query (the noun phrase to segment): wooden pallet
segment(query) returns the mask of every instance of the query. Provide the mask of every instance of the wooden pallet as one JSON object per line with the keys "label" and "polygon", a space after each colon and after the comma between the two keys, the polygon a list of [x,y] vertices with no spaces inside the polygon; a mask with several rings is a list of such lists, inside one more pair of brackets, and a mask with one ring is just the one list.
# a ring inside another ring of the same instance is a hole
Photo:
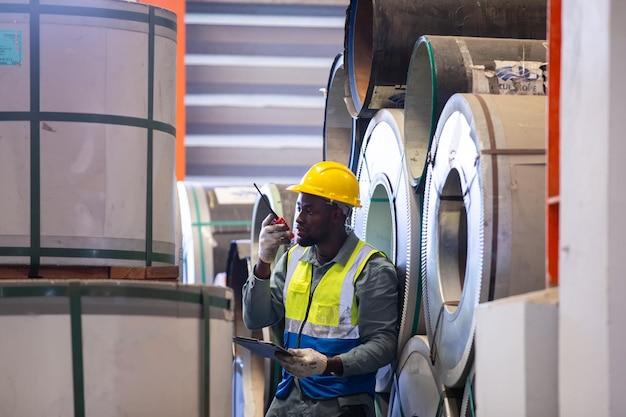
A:
{"label": "wooden pallet", "polygon": [[77,279],[84,280],[86,279],[103,280],[109,279],[114,280],[144,280],[169,281],[174,282],[178,281],[179,273],[179,266],[162,266],[148,267],[94,266],[39,266],[36,279],[29,277],[30,266],[26,265],[0,265],[0,280],[37,279],[73,280]]}

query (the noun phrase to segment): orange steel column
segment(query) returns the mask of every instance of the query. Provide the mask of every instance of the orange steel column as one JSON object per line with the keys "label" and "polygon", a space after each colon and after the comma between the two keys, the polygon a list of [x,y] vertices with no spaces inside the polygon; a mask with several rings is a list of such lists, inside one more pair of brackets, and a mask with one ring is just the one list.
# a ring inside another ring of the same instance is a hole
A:
{"label": "orange steel column", "polygon": [[560,146],[560,82],[561,60],[561,0],[549,0],[548,8],[548,39],[549,43],[548,64],[548,121],[547,154],[548,158],[547,165],[547,185],[546,240],[547,254],[546,270],[547,287],[558,286],[559,240],[559,200],[560,190],[559,186],[560,176],[560,158],[559,154]]}
{"label": "orange steel column", "polygon": [[164,8],[173,12],[177,15],[177,53],[176,74],[177,78],[176,85],[176,181],[182,181],[185,177],[185,148],[184,144],[186,120],[185,119],[185,65],[184,61],[185,57],[185,44],[186,40],[185,33],[185,0],[139,0],[140,3],[148,4]]}

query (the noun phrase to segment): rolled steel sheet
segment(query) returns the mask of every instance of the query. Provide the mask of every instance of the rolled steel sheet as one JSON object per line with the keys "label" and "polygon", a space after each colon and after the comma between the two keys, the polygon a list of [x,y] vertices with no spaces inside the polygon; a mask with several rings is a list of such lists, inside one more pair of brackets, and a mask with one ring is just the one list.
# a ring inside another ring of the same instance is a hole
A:
{"label": "rolled steel sheet", "polygon": [[436,416],[459,417],[460,396],[459,390],[446,388],[441,382],[429,359],[430,348],[427,337],[422,335],[412,337],[407,343],[399,357],[394,386],[391,392],[388,417],[423,416]]}
{"label": "rolled steel sheet", "polygon": [[497,95],[454,94],[444,108],[431,147],[425,185],[422,230],[422,270],[426,327],[435,368],[446,386],[462,387],[473,361],[474,310],[478,303],[545,288],[545,215],[545,97]]}
{"label": "rolled steel sheet", "polygon": [[233,292],[231,288],[173,283],[90,281],[53,281],[41,280],[0,281],[0,321],[5,332],[11,336],[0,339],[0,400],[2,415],[11,416],[142,416],[168,417],[173,416],[222,417],[231,415],[232,375]]}
{"label": "rolled steel sheet", "polygon": [[326,90],[326,98],[323,131],[323,159],[338,162],[350,167],[354,144],[353,135],[353,119],[347,107],[347,101],[351,101],[351,98],[345,94],[345,75],[343,54],[338,54],[335,59],[331,68],[330,74]]}
{"label": "rolled steel sheet", "polygon": [[370,118],[358,117],[354,111],[353,104],[346,82],[346,71],[344,65],[343,54],[338,54],[333,62],[327,87],[323,137],[323,159],[339,162],[347,166],[354,172],[357,166],[364,133],[370,120]]}
{"label": "rolled steel sheet", "polygon": [[426,158],[438,119],[445,104],[454,93],[538,95],[545,95],[545,65],[547,58],[547,43],[543,40],[508,39],[425,35],[419,38],[414,47],[408,69],[405,100],[405,134],[407,157],[411,174],[416,184],[423,178]]}
{"label": "rolled steel sheet", "polygon": [[181,205],[181,219],[183,219],[183,240],[185,244],[185,254],[183,264],[183,283],[205,283],[212,284],[217,274],[226,272],[227,268],[228,254],[231,241],[248,238],[251,230],[251,217],[257,193],[255,187],[227,186],[213,186],[205,184],[192,182],[181,182],[178,188],[180,193],[184,193]]}
{"label": "rolled steel sheet", "polygon": [[421,35],[430,34],[434,35],[534,39],[546,39],[547,0],[527,0],[515,2],[500,0],[475,1],[471,0],[436,0],[424,1],[400,0],[351,0],[346,21],[344,54],[348,75],[347,80],[356,113],[360,116],[371,116],[379,108],[403,108],[403,98],[409,61],[415,43]]}
{"label": "rolled steel sheet", "polygon": [[404,121],[403,111],[398,109],[383,109],[376,113],[366,131],[357,171],[362,208],[355,209],[352,222],[356,235],[363,239],[385,253],[397,267],[401,288],[401,310],[398,355],[405,344],[414,334],[426,334],[422,310],[420,266],[420,244],[421,214],[419,197],[414,191],[409,181],[407,165],[404,155],[403,125]]}
{"label": "rolled steel sheet", "polygon": [[28,264],[31,270],[28,276],[37,277],[40,265],[86,266],[167,266],[176,264],[175,207],[175,101],[176,15],[166,10],[142,4],[108,0],[43,0],[35,2],[2,0],[0,6],[0,75],[3,84],[0,99],[0,175],[4,180],[0,205],[0,262],[4,264]]}

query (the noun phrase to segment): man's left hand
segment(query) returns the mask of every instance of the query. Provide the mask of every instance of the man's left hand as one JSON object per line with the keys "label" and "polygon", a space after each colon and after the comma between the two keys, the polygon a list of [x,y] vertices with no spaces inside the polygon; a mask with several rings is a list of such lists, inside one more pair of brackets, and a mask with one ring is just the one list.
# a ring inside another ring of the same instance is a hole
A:
{"label": "man's left hand", "polygon": [[289,349],[291,355],[283,354],[275,354],[282,367],[289,373],[298,378],[305,378],[310,376],[323,374],[326,371],[328,360],[326,356],[315,350],[310,348],[306,348],[302,349]]}

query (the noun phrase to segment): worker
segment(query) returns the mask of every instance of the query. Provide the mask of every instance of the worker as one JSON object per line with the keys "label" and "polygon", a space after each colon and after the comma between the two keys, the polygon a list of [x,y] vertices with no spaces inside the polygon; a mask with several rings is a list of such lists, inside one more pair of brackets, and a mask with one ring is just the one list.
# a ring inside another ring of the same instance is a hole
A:
{"label": "worker", "polygon": [[377,370],[391,363],[396,352],[398,332],[398,275],[394,264],[381,252],[358,238],[348,225],[352,209],[360,206],[358,180],[348,168],[338,162],[324,161],[312,166],[297,185],[288,186],[287,190],[298,193],[295,243],[276,262],[275,258],[280,246],[289,242],[290,231],[285,224],[276,224],[271,214],[263,221],[259,236],[258,259],[242,290],[243,318],[245,324],[251,331],[274,325],[284,320],[284,345],[291,355],[276,355],[282,367],[282,377],[265,417],[308,416],[339,417],[375,417],[374,401]]}

